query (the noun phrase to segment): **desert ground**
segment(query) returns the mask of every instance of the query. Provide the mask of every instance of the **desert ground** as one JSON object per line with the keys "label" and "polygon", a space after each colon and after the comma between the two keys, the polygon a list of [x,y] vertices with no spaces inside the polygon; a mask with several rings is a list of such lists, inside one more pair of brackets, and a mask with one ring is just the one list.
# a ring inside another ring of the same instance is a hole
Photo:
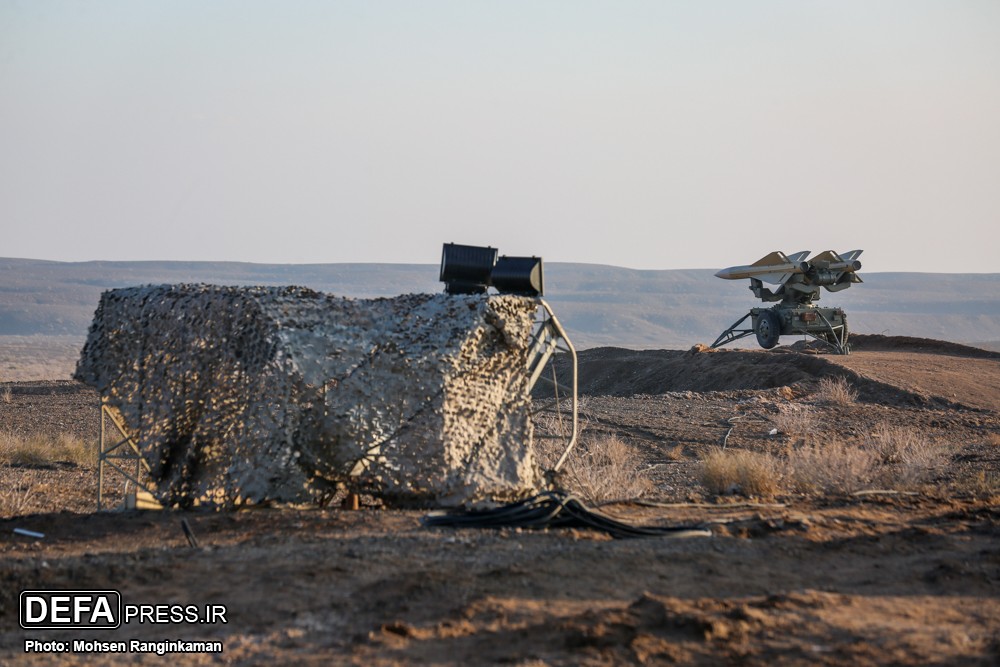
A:
{"label": "desert ground", "polygon": [[[95,511],[98,396],[89,388],[68,380],[20,380],[0,385],[0,664],[567,665],[669,664],[828,665],[1000,664],[1000,353],[922,339],[858,335],[852,356],[824,354],[801,343],[772,350],[586,350],[580,354],[581,443],[557,481],[606,514],[635,524],[697,526],[705,536],[620,539],[582,528],[539,530],[426,528],[426,510],[387,508],[376,498],[362,497],[361,509],[270,507],[237,511]],[[118,589],[129,604],[226,604],[227,624],[130,624],[113,631],[21,630],[17,616],[21,589]],[[25,640],[218,640],[225,648],[219,654],[25,654]],[[560,428],[557,419],[541,414],[539,434]],[[181,528],[182,518],[190,524],[199,546],[192,546]],[[15,527],[44,534],[43,539],[14,534]]]}

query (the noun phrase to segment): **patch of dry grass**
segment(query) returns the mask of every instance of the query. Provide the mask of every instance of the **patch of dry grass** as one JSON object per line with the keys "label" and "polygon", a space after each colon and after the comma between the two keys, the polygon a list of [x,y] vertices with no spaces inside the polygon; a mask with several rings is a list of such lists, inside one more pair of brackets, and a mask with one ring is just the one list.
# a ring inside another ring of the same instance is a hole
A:
{"label": "patch of dry grass", "polygon": [[911,488],[928,479],[936,469],[946,464],[955,450],[953,445],[930,439],[921,431],[913,428],[879,423],[864,438],[864,445],[877,459],[881,466],[876,477],[877,480],[894,488]]}
{"label": "patch of dry grass", "polygon": [[79,465],[96,464],[96,443],[88,443],[77,437],[67,434],[61,434],[57,436],[37,435],[23,437],[7,432],[0,434],[0,463],[11,465],[42,465],[57,462],[67,462]]}
{"label": "patch of dry grass", "polygon": [[12,391],[10,387],[5,387],[0,394],[0,398],[4,403],[8,404],[12,403]]}
{"label": "patch of dry grass", "polygon": [[807,444],[790,450],[783,463],[786,469],[786,479],[791,490],[806,493],[851,493],[864,487],[870,482],[875,465],[875,458],[870,451],[856,445],[835,440],[824,442]]}
{"label": "patch of dry grass", "polygon": [[985,497],[989,497],[1000,495],[1000,474],[993,472],[980,470],[970,478],[965,479],[957,486],[958,490],[978,496]]}
{"label": "patch of dry grass", "polygon": [[[613,435],[594,438],[582,438],[570,455],[561,471],[560,479],[566,490],[575,493],[586,501],[593,503],[615,500],[639,498],[653,491],[654,485],[643,469],[644,465],[639,453],[631,446]],[[554,456],[542,456],[543,463],[554,464]]]}
{"label": "patch of dry grass", "polygon": [[770,454],[742,450],[714,448],[704,458],[701,468],[701,483],[712,493],[721,495],[736,494],[747,496],[768,497],[778,492],[781,487],[781,467],[776,457]]}
{"label": "patch of dry grass", "polygon": [[[804,441],[779,453],[760,453],[736,449],[711,451],[702,462],[701,484],[713,494],[736,493],[747,496],[764,496],[784,492],[798,492],[812,494],[847,494],[866,488],[896,489],[901,490],[915,488],[932,477],[937,469],[946,464],[953,452],[953,445],[932,440],[916,429],[881,423],[877,425],[866,436],[855,442],[835,439]],[[988,488],[992,481],[984,478],[982,488]]]}
{"label": "patch of dry grass", "polygon": [[819,392],[823,400],[836,405],[845,406],[854,404],[858,397],[858,392],[851,385],[845,377],[840,376],[838,377],[823,377],[819,382]]}
{"label": "patch of dry grass", "polygon": [[[31,503],[33,499],[34,493],[32,486],[28,483],[18,485],[10,483],[5,478],[5,483],[0,486],[0,516],[17,516],[24,513]],[[0,477],[8,477],[4,474],[3,466],[0,466]]]}

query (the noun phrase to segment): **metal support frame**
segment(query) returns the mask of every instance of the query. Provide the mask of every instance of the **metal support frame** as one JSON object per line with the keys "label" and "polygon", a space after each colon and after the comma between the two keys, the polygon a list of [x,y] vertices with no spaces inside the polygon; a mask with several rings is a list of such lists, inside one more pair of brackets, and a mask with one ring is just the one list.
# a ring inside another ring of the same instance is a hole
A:
{"label": "metal support frame", "polygon": [[[107,403],[106,398],[102,397],[100,403],[100,439],[98,451],[98,478],[97,511],[103,510],[103,497],[105,482],[105,467],[109,467],[125,477],[124,496],[128,494],[130,484],[151,494],[155,490],[141,481],[144,469],[148,475],[150,467],[142,455],[134,438],[127,433],[123,420],[117,410]],[[109,446],[108,441],[109,430],[106,425],[109,420],[121,438]]]}
{"label": "metal support frame", "polygon": [[[830,347],[839,354],[846,355],[850,354],[850,347],[847,342],[849,334],[847,325],[846,314],[840,313],[844,324],[835,326],[823,315],[822,309],[817,308],[814,312],[821,319],[827,330],[822,332],[827,337],[822,337],[818,334],[806,329],[799,329],[786,335],[802,334],[810,337]],[[755,308],[742,317],[720,334],[710,348],[717,348],[755,333],[754,328],[739,328],[742,323],[753,316]]]}
{"label": "metal support frame", "polygon": [[[553,436],[540,436],[564,440],[567,445],[551,472],[558,472],[575,446],[578,438],[578,363],[575,349],[551,308],[544,299],[539,298],[535,324],[528,354],[527,365],[529,380],[529,394],[539,380],[552,386],[555,398],[549,403],[533,411],[533,414],[553,408],[559,421],[561,434]],[[542,374],[556,352],[569,354],[571,365],[571,376],[568,396],[564,398],[560,396],[560,386],[553,365],[551,381]],[[570,429],[568,435],[563,429],[563,404],[567,397],[570,404]]]}
{"label": "metal support frame", "polygon": [[850,354],[850,347],[848,344],[848,337],[849,335],[846,318],[846,314],[841,314],[843,325],[834,326],[823,314],[820,310],[816,310],[817,314],[826,326],[830,339],[825,338],[821,338],[817,335],[807,331],[805,333],[833,348],[839,354],[846,355]]}
{"label": "metal support frame", "polygon": [[754,333],[753,328],[747,329],[737,329],[746,319],[751,317],[752,313],[749,312],[741,318],[723,332],[710,347],[714,349],[721,346],[750,335]]}

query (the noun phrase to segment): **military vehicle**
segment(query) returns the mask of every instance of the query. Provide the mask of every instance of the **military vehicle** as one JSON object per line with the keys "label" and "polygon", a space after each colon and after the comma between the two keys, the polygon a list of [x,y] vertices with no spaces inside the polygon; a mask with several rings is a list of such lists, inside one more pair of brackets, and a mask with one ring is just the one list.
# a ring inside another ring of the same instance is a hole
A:
{"label": "military vehicle", "polygon": [[[862,267],[858,258],[863,251],[855,250],[841,254],[828,250],[808,259],[809,250],[786,255],[777,250],[750,265],[729,267],[716,273],[717,277],[729,280],[749,279],[753,294],[764,302],[778,302],[776,306],[754,308],[722,333],[710,347],[716,348],[755,333],[761,348],[770,349],[777,345],[780,335],[807,335],[827,345],[839,354],[850,354],[849,335],[846,315],[841,308],[824,308],[816,306],[813,302],[820,300],[821,288],[834,292],[843,290],[855,283],[863,282],[856,272]],[[752,322],[748,329],[743,325],[748,318]],[[774,289],[764,286],[764,282],[778,286]]]}

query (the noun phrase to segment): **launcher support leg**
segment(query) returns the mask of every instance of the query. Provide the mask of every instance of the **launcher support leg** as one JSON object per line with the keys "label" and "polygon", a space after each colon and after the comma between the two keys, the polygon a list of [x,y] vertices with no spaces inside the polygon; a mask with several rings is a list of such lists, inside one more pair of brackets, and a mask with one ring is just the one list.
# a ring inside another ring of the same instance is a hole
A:
{"label": "launcher support leg", "polygon": [[710,347],[711,350],[739,339],[750,335],[754,333],[753,329],[737,329],[741,324],[751,317],[750,311],[723,332]]}

